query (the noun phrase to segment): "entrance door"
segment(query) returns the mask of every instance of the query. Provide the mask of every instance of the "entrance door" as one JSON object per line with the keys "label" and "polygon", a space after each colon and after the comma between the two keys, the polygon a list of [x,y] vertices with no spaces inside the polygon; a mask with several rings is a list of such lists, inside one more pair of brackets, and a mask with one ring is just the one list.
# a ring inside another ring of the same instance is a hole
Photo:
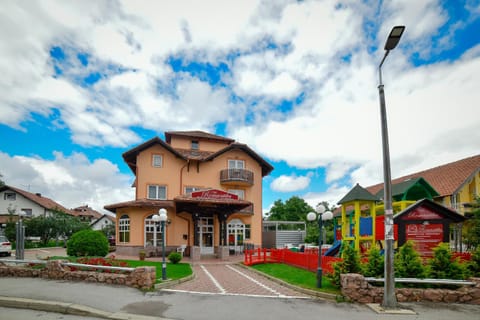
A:
{"label": "entrance door", "polygon": [[200,250],[201,254],[214,254],[214,245],[213,247],[214,239],[214,223],[213,218],[200,218],[198,225],[198,230],[200,246]]}
{"label": "entrance door", "polygon": [[245,226],[242,221],[238,219],[233,219],[235,220],[230,221],[228,225],[228,239],[229,249],[230,251],[234,251],[236,253],[240,253],[244,250],[243,249],[245,230]]}

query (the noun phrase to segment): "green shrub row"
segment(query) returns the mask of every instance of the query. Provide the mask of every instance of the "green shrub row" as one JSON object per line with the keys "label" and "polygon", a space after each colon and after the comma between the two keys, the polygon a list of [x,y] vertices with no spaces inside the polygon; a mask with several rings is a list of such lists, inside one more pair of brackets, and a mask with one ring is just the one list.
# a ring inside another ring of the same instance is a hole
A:
{"label": "green shrub row", "polygon": [[[473,276],[480,276],[480,246],[472,254],[472,259],[467,262],[462,262],[458,259],[452,259],[452,254],[447,243],[442,243],[433,249],[433,258],[424,261],[415,249],[413,242],[407,241],[404,245],[400,247],[394,258],[394,267],[395,277],[404,278],[421,278],[448,279],[466,279]],[[359,253],[351,246],[345,242],[342,246],[342,255],[343,261],[333,264],[334,273],[329,276],[331,280],[336,286],[340,286],[340,274],[345,273],[360,273],[367,277],[384,277],[384,258],[379,249],[375,248],[370,249],[364,262],[361,261]]]}

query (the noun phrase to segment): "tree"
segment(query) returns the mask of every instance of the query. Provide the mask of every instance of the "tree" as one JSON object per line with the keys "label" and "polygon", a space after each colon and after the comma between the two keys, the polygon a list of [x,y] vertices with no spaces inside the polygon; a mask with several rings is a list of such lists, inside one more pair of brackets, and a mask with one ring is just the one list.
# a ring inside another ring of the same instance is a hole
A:
{"label": "tree", "polygon": [[476,198],[476,203],[474,204],[471,212],[465,214],[468,219],[464,224],[462,233],[463,237],[463,242],[467,244],[467,249],[473,251],[480,246],[480,198]]}
{"label": "tree", "polygon": [[367,261],[363,266],[364,272],[364,276],[369,277],[383,277],[384,275],[384,256],[381,254],[380,250],[376,247],[372,247],[368,252]]}
{"label": "tree", "polygon": [[306,216],[309,212],[313,211],[312,207],[301,198],[297,196],[293,196],[284,203],[280,199],[274,202],[269,215],[268,220],[273,221],[306,221]]}
{"label": "tree", "polygon": [[86,229],[89,227],[87,223],[83,222],[78,218],[67,214],[59,210],[53,210],[52,213],[46,216],[40,216],[25,220],[26,232],[26,236],[40,237],[40,240],[43,245],[47,245],[50,240],[61,237],[65,239],[69,237],[74,233],[80,230]]}
{"label": "tree", "polygon": [[67,244],[67,254],[70,256],[100,256],[102,257],[109,253],[108,252],[109,246],[107,238],[101,231],[95,231],[90,229],[87,229],[74,233],[70,239]]}
{"label": "tree", "polygon": [[2,178],[3,178],[3,176],[0,172],[0,187],[2,187],[6,184],[5,183]]}

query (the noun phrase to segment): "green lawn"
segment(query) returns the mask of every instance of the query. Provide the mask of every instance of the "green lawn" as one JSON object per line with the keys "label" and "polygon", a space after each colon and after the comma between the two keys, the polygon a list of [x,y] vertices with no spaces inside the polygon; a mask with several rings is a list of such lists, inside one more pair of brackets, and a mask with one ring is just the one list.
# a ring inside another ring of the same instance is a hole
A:
{"label": "green lawn", "polygon": [[[181,263],[175,264],[167,263],[166,271],[168,279],[174,280],[183,278],[188,276],[192,274],[192,270],[190,264],[186,263]],[[162,275],[162,262],[149,261],[129,260],[118,260],[127,262],[130,267],[151,266],[155,266],[156,270],[157,280],[161,281]]]}
{"label": "green lawn", "polygon": [[276,263],[267,263],[263,264],[258,264],[251,267],[254,269],[276,278],[280,279],[290,284],[308,289],[313,290],[336,294],[340,294],[339,288],[333,286],[328,278],[325,276],[322,277],[322,288],[320,289],[316,287],[316,273],[284,264]]}

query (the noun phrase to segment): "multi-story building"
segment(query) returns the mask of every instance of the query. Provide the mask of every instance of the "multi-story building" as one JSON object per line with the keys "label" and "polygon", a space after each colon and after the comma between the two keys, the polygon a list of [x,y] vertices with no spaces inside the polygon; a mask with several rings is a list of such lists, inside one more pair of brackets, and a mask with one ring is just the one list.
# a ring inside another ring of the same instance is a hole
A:
{"label": "multi-story building", "polygon": [[[242,250],[246,243],[261,247],[262,239],[262,179],[272,171],[273,167],[249,147],[232,139],[199,131],[165,132],[165,141],[156,137],[124,153],[123,158],[134,174],[135,200],[104,206],[116,214],[117,250],[119,254],[137,254],[141,249],[156,253],[164,235],[167,252],[186,246],[186,254],[197,260],[203,255],[216,254],[220,257]],[[167,210],[168,219],[165,234],[153,217],[162,208]]]}

